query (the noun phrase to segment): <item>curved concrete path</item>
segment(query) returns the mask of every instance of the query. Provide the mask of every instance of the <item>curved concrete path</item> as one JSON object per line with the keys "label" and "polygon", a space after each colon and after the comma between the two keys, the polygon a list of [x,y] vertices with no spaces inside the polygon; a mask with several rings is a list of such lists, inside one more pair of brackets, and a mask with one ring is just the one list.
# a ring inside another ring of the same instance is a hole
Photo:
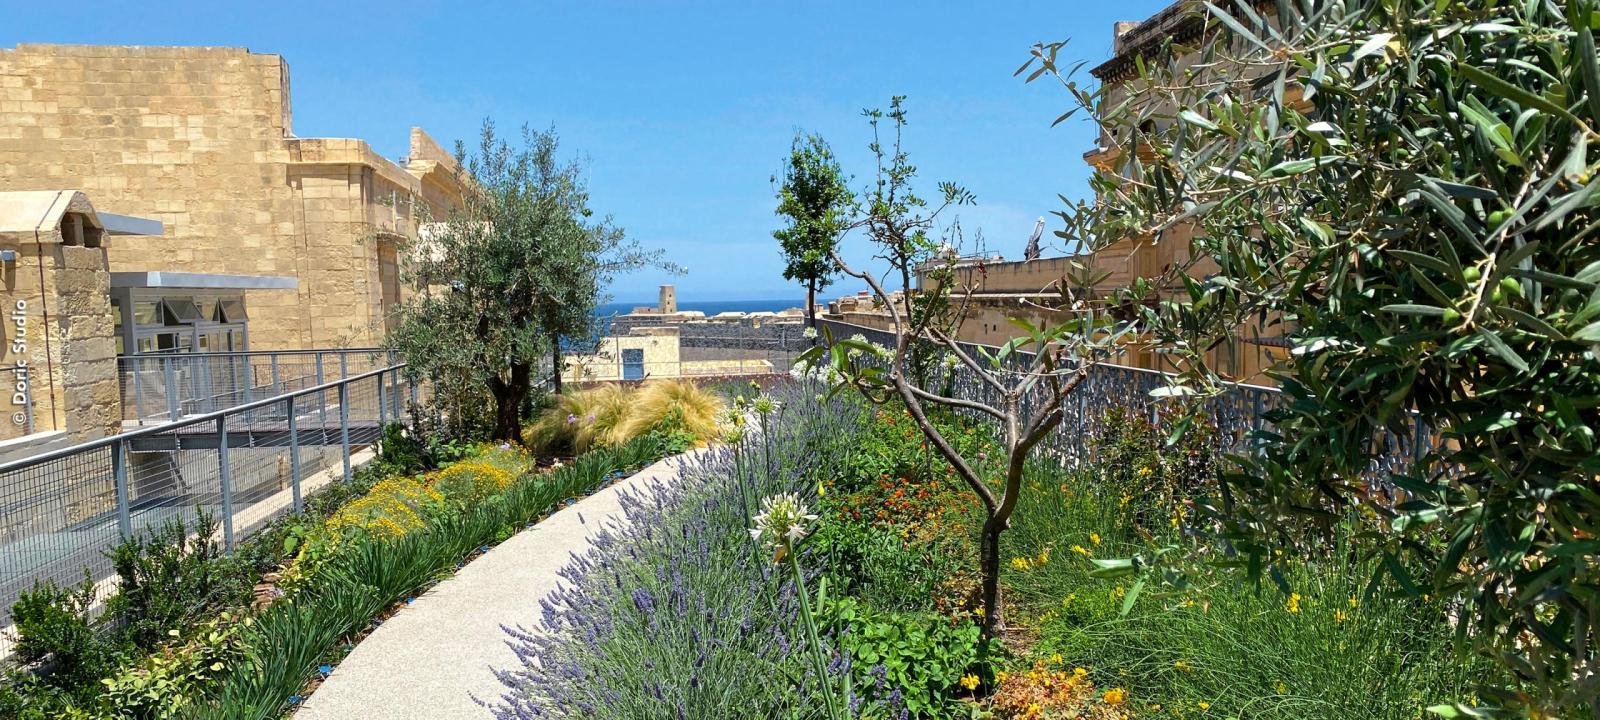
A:
{"label": "curved concrete path", "polygon": [[539,600],[558,586],[557,571],[571,560],[571,553],[588,549],[588,536],[605,526],[620,524],[624,518],[618,496],[631,489],[642,489],[651,482],[676,480],[680,464],[695,453],[664,459],[561,510],[475,559],[452,577],[434,586],[371,633],[331,674],[296,713],[297,720],[486,719],[493,715],[472,698],[496,702],[504,690],[492,671],[516,666],[517,658],[507,645],[502,625],[537,626]]}

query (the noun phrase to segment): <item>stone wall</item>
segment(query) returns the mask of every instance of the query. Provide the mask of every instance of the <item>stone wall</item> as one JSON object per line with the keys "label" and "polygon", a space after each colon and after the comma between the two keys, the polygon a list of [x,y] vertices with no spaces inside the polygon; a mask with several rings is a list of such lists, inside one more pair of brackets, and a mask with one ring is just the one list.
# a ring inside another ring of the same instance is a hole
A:
{"label": "stone wall", "polygon": [[272,349],[369,345],[380,341],[386,315],[384,285],[396,281],[380,277],[380,244],[408,236],[413,197],[441,216],[460,197],[453,160],[418,128],[410,132],[412,159],[403,167],[374,153],[364,140],[292,138],[289,69],[283,57],[237,48],[22,45],[0,52],[0,191],[79,188],[88,192],[101,210],[162,220],[166,236],[118,240],[109,257],[112,271],[165,271],[297,277],[299,289],[247,292],[252,349]]}
{"label": "stone wall", "polygon": [[[0,220],[0,249],[15,252],[15,259],[0,268],[0,305],[6,318],[0,347],[0,377],[4,377],[4,419],[0,421],[0,441],[19,438],[29,433],[64,432],[73,442],[93,439],[116,433],[121,427],[121,409],[109,288],[107,249],[92,208],[82,193],[36,193],[53,199],[42,206],[49,208],[20,225],[10,215]],[[25,393],[32,405],[17,404],[12,393]],[[63,229],[80,228],[66,236]]]}

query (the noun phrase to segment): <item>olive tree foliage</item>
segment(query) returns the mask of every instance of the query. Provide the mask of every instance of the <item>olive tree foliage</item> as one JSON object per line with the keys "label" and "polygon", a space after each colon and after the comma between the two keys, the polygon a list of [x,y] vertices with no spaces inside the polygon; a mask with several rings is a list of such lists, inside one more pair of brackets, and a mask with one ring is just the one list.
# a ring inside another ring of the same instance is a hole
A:
{"label": "olive tree foliage", "polygon": [[[1183,372],[1180,393],[1206,394],[1223,386],[1205,351],[1267,335],[1285,338],[1291,350],[1274,371],[1285,397],[1206,508],[1220,539],[1258,578],[1284,559],[1317,551],[1325,530],[1351,515],[1367,518],[1364,543],[1385,568],[1374,587],[1462,598],[1456,617],[1439,617],[1517,676],[1489,696],[1501,713],[1595,714],[1600,652],[1600,461],[1594,432],[1600,425],[1600,181],[1600,73],[1593,34],[1600,21],[1595,0],[1344,0],[1198,4],[1208,29],[1186,48],[1170,44],[1140,58],[1126,94],[1084,87],[1056,60],[1062,43],[1038,45],[1019,73],[1056,78],[1103,125],[1116,166],[1093,180],[1099,202],[1067,208],[1065,233],[1103,244],[1131,234],[1158,239],[1193,230],[1190,258],[1170,275],[1131,285],[1121,297]],[[1422,437],[1424,450],[1401,470],[1373,471],[1387,438]],[[1440,706],[1434,712],[1451,716],[1497,711]]]}
{"label": "olive tree foliage", "polygon": [[782,249],[785,260],[784,278],[802,282],[806,288],[807,325],[815,327],[816,293],[830,285],[837,270],[831,256],[849,223],[853,197],[839,164],[826,141],[817,134],[795,136],[777,193],[779,204],[775,212],[787,220],[787,226],[773,232]]}
{"label": "olive tree foliage", "polygon": [[[1023,472],[1028,456],[1061,423],[1066,400],[1097,363],[1110,355],[1120,335],[1107,318],[1065,290],[1058,325],[1042,328],[1022,319],[1012,320],[1024,334],[995,351],[964,347],[955,340],[978,286],[958,286],[957,254],[949,251],[961,238],[959,223],[951,223],[941,239],[934,236],[939,217],[949,209],[975,202],[971,193],[952,183],[940,183],[940,204],[932,207],[913,188],[916,171],[901,143],[906,120],[902,97],[896,96],[887,111],[867,110],[877,168],[873,184],[860,194],[858,215],[850,227],[861,230],[877,250],[874,259],[888,268],[883,276],[847,264],[836,250],[830,256],[842,273],[866,283],[878,302],[888,310],[896,337],[894,348],[883,348],[858,339],[837,340],[830,335],[796,362],[829,367],[838,388],[853,388],[874,404],[899,400],[931,445],[980,499],[986,514],[980,537],[981,606],[984,632],[992,637],[1004,629],[999,581],[1002,533],[1008,528],[1023,488]],[[933,407],[969,414],[997,424],[1005,455],[996,462],[963,456],[928,415]],[[915,359],[932,348],[946,358],[944,373],[965,373],[984,386],[983,399],[954,396],[948,381],[942,389],[929,389]],[[893,137],[886,142],[879,133],[883,121],[891,122]],[[919,271],[928,277],[920,291],[916,282]]]}
{"label": "olive tree foliage", "polygon": [[[607,218],[595,218],[579,164],[557,158],[558,139],[553,131],[522,130],[518,147],[508,142],[486,121],[473,154],[458,142],[457,157],[465,190],[461,204],[440,221],[424,223],[418,237],[404,252],[406,281],[419,292],[400,308],[400,320],[389,340],[408,363],[408,372],[431,382],[436,405],[458,432],[469,435],[486,430],[493,439],[518,439],[523,412],[548,373],[559,373],[560,339],[589,337],[594,309],[608,280],[618,273],[661,262],[660,253],[643,251]],[[557,367],[541,361],[555,354]]]}

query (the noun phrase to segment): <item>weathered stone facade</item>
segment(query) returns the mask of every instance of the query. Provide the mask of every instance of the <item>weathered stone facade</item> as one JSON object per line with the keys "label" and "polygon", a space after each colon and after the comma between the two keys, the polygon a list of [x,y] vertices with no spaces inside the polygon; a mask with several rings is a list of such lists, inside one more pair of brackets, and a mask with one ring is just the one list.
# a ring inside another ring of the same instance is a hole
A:
{"label": "weathered stone facade", "polygon": [[370,345],[380,341],[392,306],[402,298],[395,241],[413,233],[418,206],[440,217],[460,198],[453,159],[420,129],[411,129],[410,155],[403,166],[379,156],[362,140],[293,138],[288,68],[283,58],[238,48],[23,45],[0,51],[0,191],[82,188],[101,208],[163,221],[167,234],[158,238],[132,238],[114,244],[108,257],[112,271],[167,271],[296,277],[299,289],[252,291],[249,296],[252,350]]}
{"label": "weathered stone facade", "polygon": [[0,422],[0,440],[12,440],[32,432],[63,432],[76,441],[117,433],[122,419],[107,266],[107,238],[87,197],[82,192],[0,193],[0,250],[15,254],[0,266],[0,297],[4,297],[4,343],[0,350],[0,376],[4,376],[4,420]]}

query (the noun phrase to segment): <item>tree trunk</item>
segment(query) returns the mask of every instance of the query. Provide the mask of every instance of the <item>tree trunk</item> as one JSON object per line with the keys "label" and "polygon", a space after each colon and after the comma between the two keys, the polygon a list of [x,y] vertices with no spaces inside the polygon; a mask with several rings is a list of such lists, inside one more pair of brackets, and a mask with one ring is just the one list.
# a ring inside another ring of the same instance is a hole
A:
{"label": "tree trunk", "polygon": [[995,637],[1004,630],[1000,597],[999,577],[1000,571],[1000,538],[1006,523],[991,517],[985,522],[981,532],[980,549],[981,599],[983,612],[982,627],[985,637]]}
{"label": "tree trunk", "polygon": [[808,327],[815,328],[816,324],[815,308],[816,282],[813,280],[808,282],[807,287],[807,299],[806,314]]}
{"label": "tree trunk", "polygon": [[559,394],[562,389],[563,358],[559,342],[559,337],[552,337],[553,365],[552,384],[553,392]]}
{"label": "tree trunk", "polygon": [[530,391],[530,363],[513,363],[510,367],[509,380],[492,379],[490,385],[495,402],[495,421],[492,439],[508,442],[520,442],[521,420],[521,408]]}

